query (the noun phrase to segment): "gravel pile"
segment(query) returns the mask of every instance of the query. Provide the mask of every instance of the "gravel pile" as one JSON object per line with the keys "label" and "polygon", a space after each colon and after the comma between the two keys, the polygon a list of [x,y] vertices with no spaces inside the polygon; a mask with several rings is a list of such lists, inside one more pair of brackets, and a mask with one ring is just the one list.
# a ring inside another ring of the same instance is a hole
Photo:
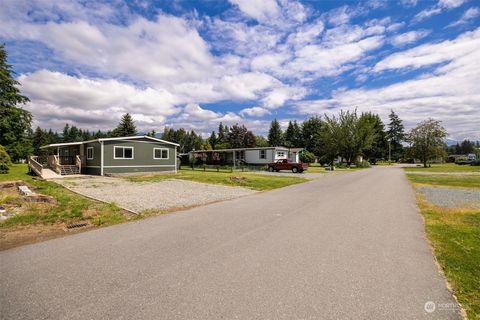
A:
{"label": "gravel pile", "polygon": [[436,205],[441,207],[454,208],[480,208],[480,189],[449,188],[441,187],[442,188],[428,187],[419,187],[418,189],[425,197],[428,201]]}
{"label": "gravel pile", "polygon": [[73,180],[61,180],[57,181],[73,190],[82,194],[109,202],[114,202],[120,206],[138,212],[148,209],[169,209],[196,206],[218,201],[231,199],[255,193],[256,191],[240,187],[233,187],[201,183],[197,182],[181,180],[166,180],[158,182],[130,182],[119,178],[97,177],[92,178],[80,178]]}

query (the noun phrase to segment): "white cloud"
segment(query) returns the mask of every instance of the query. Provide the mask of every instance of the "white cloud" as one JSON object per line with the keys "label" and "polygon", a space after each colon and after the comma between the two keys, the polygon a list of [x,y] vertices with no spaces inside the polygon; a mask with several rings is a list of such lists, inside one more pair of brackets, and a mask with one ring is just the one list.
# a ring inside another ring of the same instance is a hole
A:
{"label": "white cloud", "polygon": [[297,57],[293,61],[286,65],[286,69],[291,73],[300,77],[305,73],[313,73],[317,77],[336,76],[349,69],[354,65],[350,65],[365,56],[367,52],[378,48],[383,45],[384,40],[384,36],[373,36],[361,40],[357,42],[352,42],[332,47],[325,47],[321,45],[308,45],[301,49],[296,53]]}
{"label": "white cloud", "polygon": [[278,18],[280,14],[280,9],[276,0],[251,1],[247,0],[228,0],[232,3],[238,6],[241,11],[248,16],[257,20],[260,22],[265,22],[269,20]]}
{"label": "white cloud", "polygon": [[213,112],[213,111],[201,108],[198,104],[188,104],[184,109],[184,111],[187,115],[200,120],[210,120],[215,119],[221,117],[220,113]]}
{"label": "white cloud", "polygon": [[418,1],[419,0],[400,0],[400,4],[406,7],[413,7],[417,5]]}
{"label": "white cloud", "polygon": [[255,117],[260,117],[269,114],[270,112],[269,110],[261,107],[253,107],[249,108],[246,108],[241,110],[240,113],[241,115],[245,115]]}
{"label": "white cloud", "polygon": [[465,3],[468,0],[439,0],[438,6],[449,9],[457,8],[458,7]]}
{"label": "white cloud", "polygon": [[413,20],[414,22],[418,22],[423,20],[434,15],[440,14],[441,13],[445,10],[450,10],[459,7],[464,4],[467,0],[439,0],[439,2],[435,5],[429,8],[423,10],[416,15],[415,16]]}
{"label": "white cloud", "polygon": [[376,64],[373,71],[381,71],[391,69],[418,68],[449,61],[467,54],[478,52],[478,48],[480,47],[480,28],[474,31],[465,33],[457,38],[457,39],[444,41],[436,44],[426,44],[401,52],[395,53],[387,57]]}
{"label": "white cloud", "polygon": [[136,115],[141,127],[143,122],[159,124],[169,116],[176,114],[180,110],[175,106],[179,102],[176,97],[166,90],[159,90],[151,88],[139,89],[131,85],[114,80],[79,78],[45,70],[40,70],[32,74],[22,75],[18,78],[22,85],[22,91],[33,101],[25,106],[33,112],[37,121],[41,121],[44,126],[57,128],[58,120],[63,124],[69,122],[90,128],[90,124],[101,124],[100,128],[113,127],[122,114],[128,112]]}
{"label": "white cloud", "polygon": [[351,109],[358,107],[359,112],[370,111],[380,114],[385,120],[391,108],[396,110],[410,127],[428,117],[434,117],[443,122],[452,137],[456,139],[468,138],[475,139],[480,139],[480,132],[477,127],[480,122],[480,95],[479,90],[480,76],[475,67],[480,59],[480,28],[479,30],[465,34],[452,41],[446,41],[436,44],[427,44],[393,55],[385,60],[390,62],[381,64],[382,68],[390,68],[421,67],[435,63],[446,62],[432,72],[414,79],[375,89],[338,90],[332,94],[331,98],[296,103],[297,111],[303,114],[318,114],[338,112],[341,108]]}
{"label": "white cloud", "polygon": [[419,30],[417,31],[410,31],[393,37],[391,41],[395,46],[401,46],[407,44],[413,43],[420,39],[425,37],[431,33],[431,31],[429,30]]}
{"label": "white cloud", "polygon": [[447,27],[454,27],[460,25],[466,24],[480,15],[480,8],[478,7],[473,7],[466,10],[459,20],[448,25]]}

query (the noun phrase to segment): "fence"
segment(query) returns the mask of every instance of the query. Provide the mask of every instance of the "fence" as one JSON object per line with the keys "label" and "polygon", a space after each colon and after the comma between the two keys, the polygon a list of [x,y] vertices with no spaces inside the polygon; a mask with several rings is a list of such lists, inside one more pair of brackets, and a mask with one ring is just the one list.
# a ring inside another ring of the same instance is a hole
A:
{"label": "fence", "polygon": [[196,166],[188,165],[190,166],[181,165],[179,169],[182,170],[187,170],[211,172],[232,172],[237,171],[244,172],[263,171],[267,170],[267,166],[253,165],[240,165],[235,167],[231,166],[221,165],[204,165]]}

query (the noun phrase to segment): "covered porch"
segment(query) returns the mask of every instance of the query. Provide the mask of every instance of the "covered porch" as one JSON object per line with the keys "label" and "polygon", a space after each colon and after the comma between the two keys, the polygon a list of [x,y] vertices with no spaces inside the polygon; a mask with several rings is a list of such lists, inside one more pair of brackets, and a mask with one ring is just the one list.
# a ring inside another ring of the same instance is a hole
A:
{"label": "covered porch", "polygon": [[41,147],[40,155],[29,156],[28,162],[30,170],[42,177],[46,176],[51,177],[78,174],[82,173],[82,168],[85,168],[86,164],[86,160],[84,154],[84,146],[82,142],[74,142],[68,143],[53,144]]}

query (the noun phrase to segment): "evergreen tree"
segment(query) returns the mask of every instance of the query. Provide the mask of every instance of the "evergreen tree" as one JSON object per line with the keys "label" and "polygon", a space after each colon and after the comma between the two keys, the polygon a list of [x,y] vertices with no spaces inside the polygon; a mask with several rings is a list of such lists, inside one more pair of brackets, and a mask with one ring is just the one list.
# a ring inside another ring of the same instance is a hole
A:
{"label": "evergreen tree", "polygon": [[221,124],[220,122],[218,130],[218,143],[226,143],[228,139],[228,131],[227,127],[224,127],[222,122]]}
{"label": "evergreen tree", "polygon": [[294,127],[292,121],[289,121],[287,128],[284,134],[284,141],[285,146],[290,148],[294,146],[295,144],[295,136]]}
{"label": "evergreen tree", "polygon": [[117,137],[130,136],[135,136],[137,133],[133,120],[130,114],[128,113],[127,113],[123,115],[119,124],[112,132],[113,136]]}
{"label": "evergreen tree", "polygon": [[395,112],[392,109],[389,116],[390,122],[388,126],[387,134],[387,138],[390,144],[390,150],[391,158],[397,161],[403,156],[403,147],[402,143],[405,139],[405,135],[403,122]]}
{"label": "evergreen tree", "polygon": [[147,136],[154,137],[155,139],[156,135],[156,132],[153,128],[150,132],[146,133]]}
{"label": "evergreen tree", "polygon": [[270,146],[281,146],[284,142],[283,138],[283,134],[279,123],[275,118],[271,123],[268,135],[268,141]]}
{"label": "evergreen tree", "polygon": [[303,139],[302,130],[300,126],[297,122],[298,121],[294,120],[293,125],[293,147],[302,147],[303,145]]}
{"label": "evergreen tree", "polygon": [[19,82],[13,78],[14,73],[11,66],[7,62],[7,53],[4,45],[0,45],[0,145],[3,145],[13,161],[26,158],[33,152],[30,138],[31,132],[31,124],[32,118],[31,113],[18,106],[26,103],[30,100],[21,94],[18,88]]}
{"label": "evergreen tree", "polygon": [[47,133],[39,127],[37,127],[33,134],[32,139],[33,148],[33,152],[36,156],[40,154],[40,147],[49,144],[49,137]]}
{"label": "evergreen tree", "polygon": [[244,140],[244,147],[247,148],[251,148],[256,147],[256,137],[253,133],[253,132],[248,130],[245,135]]}
{"label": "evergreen tree", "polygon": [[212,132],[209,138],[208,139],[209,142],[211,147],[213,148],[211,149],[215,149],[216,147],[216,145],[218,141],[217,137],[214,130],[213,132],[212,130]]}

